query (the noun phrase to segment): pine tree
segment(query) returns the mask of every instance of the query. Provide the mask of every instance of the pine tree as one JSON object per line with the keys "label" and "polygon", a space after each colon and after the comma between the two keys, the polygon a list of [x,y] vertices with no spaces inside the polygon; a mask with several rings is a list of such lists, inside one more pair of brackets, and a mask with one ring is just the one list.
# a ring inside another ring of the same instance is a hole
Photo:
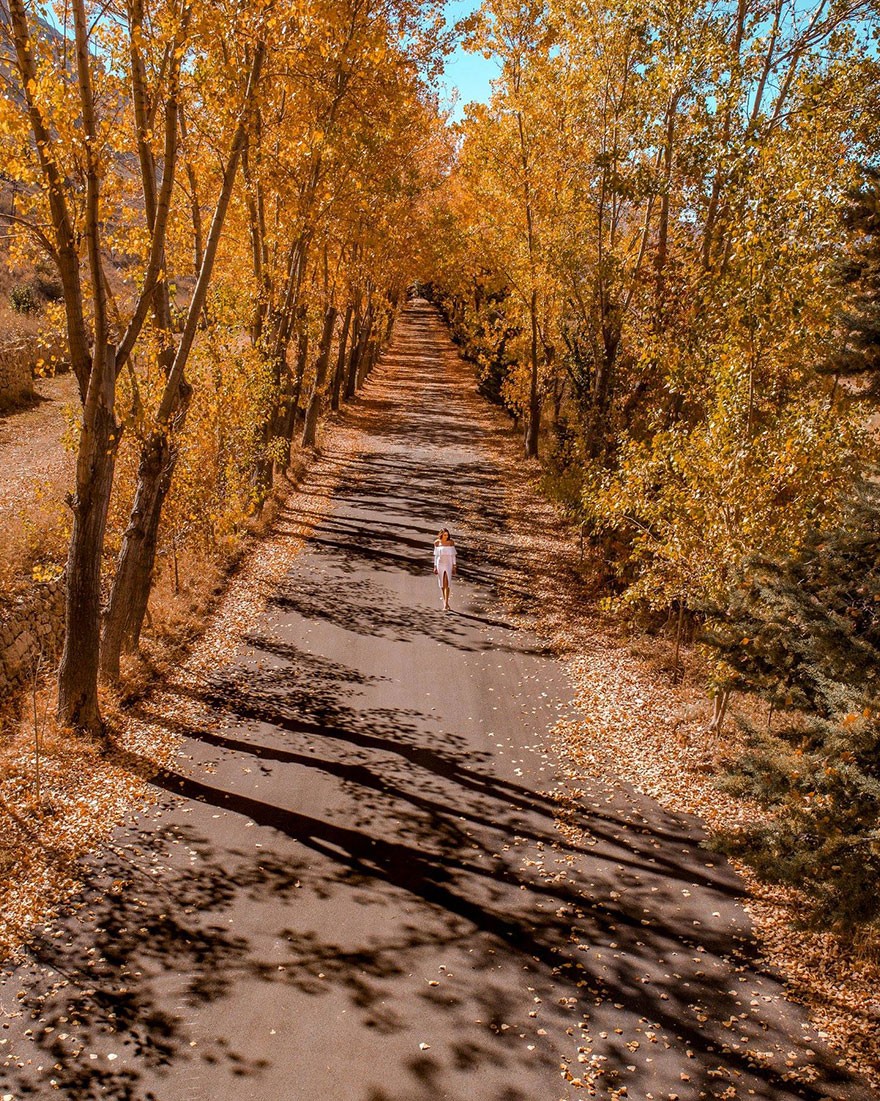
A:
{"label": "pine tree", "polygon": [[734,686],[765,698],[779,717],[773,731],[750,729],[748,753],[739,761],[737,786],[776,808],[771,824],[740,838],[738,845],[768,877],[807,888],[819,904],[818,914],[845,930],[880,921],[880,654],[880,516],[876,489],[865,489],[865,498],[854,505],[843,523],[831,533],[814,533],[801,553],[788,561],[751,563],[747,579],[731,600],[730,611],[712,616],[704,638],[731,671]]}
{"label": "pine tree", "polygon": [[880,401],[880,169],[864,168],[862,184],[849,193],[843,215],[843,221],[850,239],[849,257],[840,265],[838,278],[849,291],[848,302],[840,318],[844,339],[842,346],[821,368],[822,372],[834,375],[836,379],[851,379],[861,384],[856,391],[863,398]]}

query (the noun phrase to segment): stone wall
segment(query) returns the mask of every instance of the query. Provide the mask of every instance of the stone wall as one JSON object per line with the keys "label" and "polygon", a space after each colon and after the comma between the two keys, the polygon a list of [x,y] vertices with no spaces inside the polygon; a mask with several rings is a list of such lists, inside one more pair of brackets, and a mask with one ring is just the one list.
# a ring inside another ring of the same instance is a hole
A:
{"label": "stone wall", "polygon": [[33,342],[28,343],[23,338],[8,338],[0,340],[0,411],[14,406],[33,397],[34,391],[32,370],[34,359]]}
{"label": "stone wall", "polygon": [[44,666],[46,662],[52,663],[59,655],[63,639],[64,597],[63,579],[36,584],[32,591],[0,611],[0,698],[4,699],[31,681],[37,661],[42,650]]}

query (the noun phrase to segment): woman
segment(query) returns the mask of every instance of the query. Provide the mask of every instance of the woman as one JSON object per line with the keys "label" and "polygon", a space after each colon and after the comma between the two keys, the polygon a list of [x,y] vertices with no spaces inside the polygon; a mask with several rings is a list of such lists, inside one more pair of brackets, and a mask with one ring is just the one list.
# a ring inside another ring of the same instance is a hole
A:
{"label": "woman", "polygon": [[438,575],[438,581],[443,600],[443,610],[448,610],[451,578],[457,574],[456,559],[456,551],[454,543],[451,539],[448,529],[443,528],[434,543],[434,573]]}

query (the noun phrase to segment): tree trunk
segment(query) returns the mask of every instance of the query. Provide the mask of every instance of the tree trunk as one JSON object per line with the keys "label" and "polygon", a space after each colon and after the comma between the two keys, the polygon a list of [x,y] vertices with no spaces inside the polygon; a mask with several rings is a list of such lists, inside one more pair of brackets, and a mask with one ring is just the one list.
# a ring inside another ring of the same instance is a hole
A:
{"label": "tree trunk", "polygon": [[83,308],[83,297],[77,236],[65,191],[65,179],[61,166],[63,161],[54,148],[52,126],[44,116],[37,96],[38,78],[36,55],[31,39],[27,7],[24,0],[8,0],[9,28],[11,32],[21,79],[21,89],[28,107],[29,120],[42,170],[44,190],[48,201],[56,248],[47,250],[53,252],[63,290],[68,351],[73,372],[77,380],[80,398],[84,405],[86,400],[91,362],[86,316]]}
{"label": "tree trunk", "polygon": [[[309,340],[307,333],[303,330],[299,335],[296,365],[292,376],[288,368],[286,374],[284,392],[278,414],[276,426],[276,435],[282,441],[283,453],[282,458],[278,462],[279,473],[283,473],[290,467],[292,439],[295,427],[303,378],[307,361]],[[305,324],[304,316],[301,323]]]}
{"label": "tree trunk", "polygon": [[118,443],[118,427],[115,416],[115,348],[108,344],[96,352],[92,368],[80,437],[72,509],[74,519],[66,570],[65,638],[58,676],[58,717],[63,724],[99,735],[102,727],[97,689],[99,663],[102,553]]}
{"label": "tree trunk", "polygon": [[160,434],[151,436],[144,444],[139,465],[136,495],[128,526],[124,534],[111,596],[105,617],[102,639],[100,672],[103,678],[111,682],[119,679],[120,657],[123,650],[130,652],[135,648],[134,641],[139,639],[147,602],[138,598],[150,592],[155,556],[159,516],[170,482],[170,456],[167,438]]}
{"label": "tree trunk", "polygon": [[339,410],[341,391],[345,373],[346,353],[353,312],[353,306],[349,304],[345,312],[342,330],[339,340],[339,346],[333,380],[331,400],[331,408],[334,412]]}
{"label": "tree trunk", "polygon": [[316,431],[327,377],[333,333],[338,312],[336,306],[329,306],[326,312],[315,371],[315,378],[306,414],[302,439],[302,448],[311,448],[315,446]]}
{"label": "tree trunk", "polygon": [[[272,457],[273,442],[277,424],[277,403],[281,398],[272,397],[273,408],[268,411],[261,425],[261,437],[259,454],[255,465],[254,482],[257,506],[261,507],[271,492],[273,483],[274,461]],[[280,395],[281,391],[283,372],[287,370],[286,365],[274,354],[269,368],[272,377],[273,395]]]}
{"label": "tree trunk", "polygon": [[[155,432],[142,444],[135,498],[121,547],[102,634],[100,672],[105,680],[112,682],[119,678],[121,654],[137,651],[151,591],[162,510],[171,485],[178,453],[168,432]],[[181,395],[181,407],[175,420],[175,433],[180,433],[192,389],[185,383]]]}
{"label": "tree trunk", "polygon": [[182,429],[191,396],[191,388],[185,378],[184,372],[204,307],[246,132],[249,111],[259,79],[265,52],[264,44],[259,44],[252,65],[241,115],[232,141],[221,188],[201,258],[201,264],[179,344],[175,346],[170,336],[171,318],[167,283],[163,278],[158,284],[153,304],[159,330],[167,333],[167,343],[158,356],[166,380],[156,417],[157,427],[142,444],[135,499],[120,553],[104,626],[100,667],[103,677],[112,680],[118,678],[121,652],[136,650],[148,605],[163,504],[170,488],[177,457],[174,438]]}
{"label": "tree trunk", "polygon": [[525,442],[525,454],[527,458],[536,458],[538,454],[538,449],[541,407],[538,382],[538,332],[537,309],[537,290],[533,290],[530,303],[531,325],[531,347],[530,351],[531,363],[528,414],[526,419]]}
{"label": "tree trunk", "polygon": [[596,365],[595,376],[589,411],[587,416],[586,435],[587,454],[592,459],[599,459],[603,454],[607,445],[609,412],[613,396],[615,368],[620,342],[620,331],[614,307],[606,304],[601,332],[602,352]]}
{"label": "tree trunk", "polygon": [[718,737],[722,732],[730,697],[731,691],[730,687],[724,687],[716,692],[713,698],[713,713],[708,728],[708,732]]}
{"label": "tree trunk", "polygon": [[658,320],[663,326],[666,303],[666,269],[668,258],[668,248],[670,213],[670,202],[676,115],[680,95],[677,91],[673,96],[667,110],[665,146],[663,152],[664,187],[662,191],[658,224],[655,263],[655,291]]}
{"label": "tree trunk", "polygon": [[378,358],[378,343],[376,337],[372,336],[367,340],[358,375],[358,388],[361,387],[369,376]]}
{"label": "tree trunk", "polygon": [[[304,329],[300,334],[298,342],[298,349],[296,367],[294,377],[294,384],[291,396],[291,429],[295,426],[306,368],[308,362],[309,340],[308,334]],[[288,432],[287,439],[291,438],[293,432]],[[305,315],[302,323],[305,325]]]}
{"label": "tree trunk", "polygon": [[372,311],[370,310],[367,315],[354,374],[356,390],[359,390],[364,381],[371,345],[371,339],[374,322]]}
{"label": "tree trunk", "polygon": [[562,407],[566,386],[566,376],[559,378],[555,378],[553,386],[553,421],[554,427],[558,428],[560,424]]}
{"label": "tree trunk", "polygon": [[357,374],[360,363],[369,334],[369,316],[361,326],[357,326],[355,330],[355,339],[350,351],[344,395],[346,401],[351,400],[355,394],[357,383]]}

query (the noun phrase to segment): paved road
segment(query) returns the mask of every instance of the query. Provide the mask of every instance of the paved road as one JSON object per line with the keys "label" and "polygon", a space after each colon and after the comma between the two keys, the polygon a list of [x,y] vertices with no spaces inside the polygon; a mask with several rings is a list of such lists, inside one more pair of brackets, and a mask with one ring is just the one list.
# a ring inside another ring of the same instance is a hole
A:
{"label": "paved road", "polygon": [[[444,616],[430,568],[430,543],[438,524],[461,525],[484,541],[510,524],[469,394],[470,381],[432,311],[421,305],[405,313],[393,347],[360,406],[365,440],[328,515],[229,666],[219,668],[197,700],[200,722],[158,716],[184,737],[180,759],[156,780],[163,792],[159,810],[120,830],[77,907],[36,943],[33,964],[7,975],[2,989],[4,1086],[11,1096],[191,1101],[544,1101],[580,1097],[776,1099],[865,1096],[827,1063],[800,1014],[757,960],[733,871],[703,848],[700,827],[632,794],[588,782],[578,812],[587,840],[572,847],[558,831],[548,730],[569,708],[569,689],[559,665],[530,636],[509,628],[493,590],[505,563],[469,558],[467,537],[460,544],[462,579]],[[815,1067],[816,1088],[787,1081],[794,1065]]]}

